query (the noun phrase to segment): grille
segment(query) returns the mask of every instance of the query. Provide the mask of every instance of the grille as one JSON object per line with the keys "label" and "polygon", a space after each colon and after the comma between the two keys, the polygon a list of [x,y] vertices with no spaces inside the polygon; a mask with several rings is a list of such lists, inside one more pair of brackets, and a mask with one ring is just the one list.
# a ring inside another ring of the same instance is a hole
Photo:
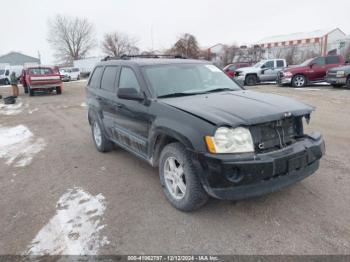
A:
{"label": "grille", "polygon": [[253,126],[250,129],[254,140],[255,152],[261,153],[265,152],[269,152],[275,150],[283,148],[295,142],[297,137],[302,136],[303,131],[301,118],[290,117],[286,119],[270,122]]}
{"label": "grille", "polygon": [[327,77],[336,77],[336,72],[328,72],[327,75]]}

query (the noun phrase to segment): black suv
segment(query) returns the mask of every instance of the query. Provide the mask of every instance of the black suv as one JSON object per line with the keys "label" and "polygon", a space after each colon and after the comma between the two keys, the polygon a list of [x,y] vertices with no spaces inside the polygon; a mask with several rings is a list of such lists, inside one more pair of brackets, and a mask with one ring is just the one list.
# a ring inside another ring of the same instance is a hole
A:
{"label": "black suv", "polygon": [[303,117],[308,123],[313,108],[309,106],[282,96],[245,90],[218,68],[206,61],[184,59],[146,58],[124,58],[107,59],[97,64],[88,82],[87,89],[88,119],[92,129],[93,139],[98,150],[104,152],[111,150],[115,144],[131,152],[159,169],[160,180],[167,198],[174,207],[184,211],[190,211],[203,205],[210,196],[222,199],[242,199],[257,196],[280,189],[301,180],[314,173],[319,168],[319,160],[325,152],[325,145],[322,137],[319,133],[303,134]]}

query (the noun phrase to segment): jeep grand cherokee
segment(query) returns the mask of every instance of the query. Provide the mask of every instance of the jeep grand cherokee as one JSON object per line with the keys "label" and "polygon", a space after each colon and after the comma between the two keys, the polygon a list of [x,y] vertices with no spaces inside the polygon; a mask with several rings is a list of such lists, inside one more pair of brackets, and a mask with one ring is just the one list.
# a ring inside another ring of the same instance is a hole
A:
{"label": "jeep grand cherokee", "polygon": [[160,182],[169,201],[174,207],[184,211],[193,210],[203,205],[210,196],[222,199],[241,199],[258,196],[274,191],[295,183],[314,173],[319,168],[319,161],[325,151],[324,141],[319,133],[305,134],[303,130],[303,119],[309,121],[313,107],[282,96],[245,90],[228,77],[223,71],[206,61],[179,59],[140,58],[134,59],[124,57],[124,59],[106,59],[96,65],[87,85],[88,119],[92,129],[93,140],[98,150],[104,152],[111,150],[114,144],[129,151],[154,166],[159,168]]}

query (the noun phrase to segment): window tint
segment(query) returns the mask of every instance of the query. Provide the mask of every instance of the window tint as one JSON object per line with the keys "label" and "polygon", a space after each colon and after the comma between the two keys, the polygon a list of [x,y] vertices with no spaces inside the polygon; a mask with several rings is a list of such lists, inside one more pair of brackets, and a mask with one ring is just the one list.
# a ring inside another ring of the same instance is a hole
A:
{"label": "window tint", "polygon": [[102,73],[102,69],[104,68],[101,67],[96,67],[90,80],[90,84],[89,82],[90,87],[97,88],[101,87],[100,86],[100,81]]}
{"label": "window tint", "polygon": [[337,56],[329,56],[327,57],[326,58],[326,64],[338,64],[339,62],[339,57]]}
{"label": "window tint", "polygon": [[108,66],[110,67],[106,67],[103,74],[101,82],[101,89],[112,92],[114,92],[115,88],[115,82],[118,70],[118,67],[114,66]]}
{"label": "window tint", "polygon": [[72,72],[79,72],[79,68],[74,68],[73,67]]}
{"label": "window tint", "polygon": [[8,70],[6,70],[5,74],[7,77],[10,73],[10,71]]}
{"label": "window tint", "polygon": [[140,87],[135,74],[132,70],[132,69],[125,67],[123,67],[121,73],[119,83],[119,88],[134,88],[139,91],[140,91],[141,88]]}
{"label": "window tint", "polygon": [[284,66],[284,61],[282,60],[277,60],[277,68],[285,67]]}
{"label": "window tint", "polygon": [[325,58],[323,57],[319,57],[315,59],[311,62],[314,64],[319,65],[325,65]]}
{"label": "window tint", "polygon": [[274,61],[267,61],[263,66],[262,68],[274,68]]}

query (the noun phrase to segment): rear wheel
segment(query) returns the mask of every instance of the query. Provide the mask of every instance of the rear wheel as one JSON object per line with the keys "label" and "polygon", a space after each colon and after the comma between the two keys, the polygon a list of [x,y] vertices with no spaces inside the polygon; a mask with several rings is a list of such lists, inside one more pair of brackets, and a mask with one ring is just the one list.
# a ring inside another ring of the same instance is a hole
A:
{"label": "rear wheel", "polygon": [[98,151],[102,152],[106,152],[111,151],[113,147],[113,143],[110,140],[109,141],[105,135],[101,125],[98,119],[92,119],[91,127],[92,129],[92,134],[93,140]]}
{"label": "rear wheel", "polygon": [[34,96],[34,90],[32,88],[28,87],[29,95],[30,96]]}
{"label": "rear wheel", "polygon": [[6,84],[4,85],[9,85],[10,83],[11,82],[7,79],[5,79],[4,83]]}
{"label": "rear wheel", "polygon": [[303,87],[305,86],[307,81],[306,80],[305,76],[301,75],[297,75],[292,78],[292,83],[293,87]]}
{"label": "rear wheel", "polygon": [[253,86],[257,84],[257,77],[254,75],[248,75],[247,77],[246,75],[245,84],[248,86]]}
{"label": "rear wheel", "polygon": [[181,143],[172,143],[166,146],[165,146],[161,153],[160,160],[159,170],[161,183],[164,188],[164,192],[169,202],[176,208],[183,211],[191,211],[200,207],[206,203],[209,197],[203,188],[199,178],[192,163],[191,155]]}
{"label": "rear wheel", "polygon": [[23,86],[24,90],[24,93],[27,94],[28,94],[28,87],[27,86]]}
{"label": "rear wheel", "polygon": [[58,95],[62,94],[62,90],[61,87],[56,87],[56,94]]}

